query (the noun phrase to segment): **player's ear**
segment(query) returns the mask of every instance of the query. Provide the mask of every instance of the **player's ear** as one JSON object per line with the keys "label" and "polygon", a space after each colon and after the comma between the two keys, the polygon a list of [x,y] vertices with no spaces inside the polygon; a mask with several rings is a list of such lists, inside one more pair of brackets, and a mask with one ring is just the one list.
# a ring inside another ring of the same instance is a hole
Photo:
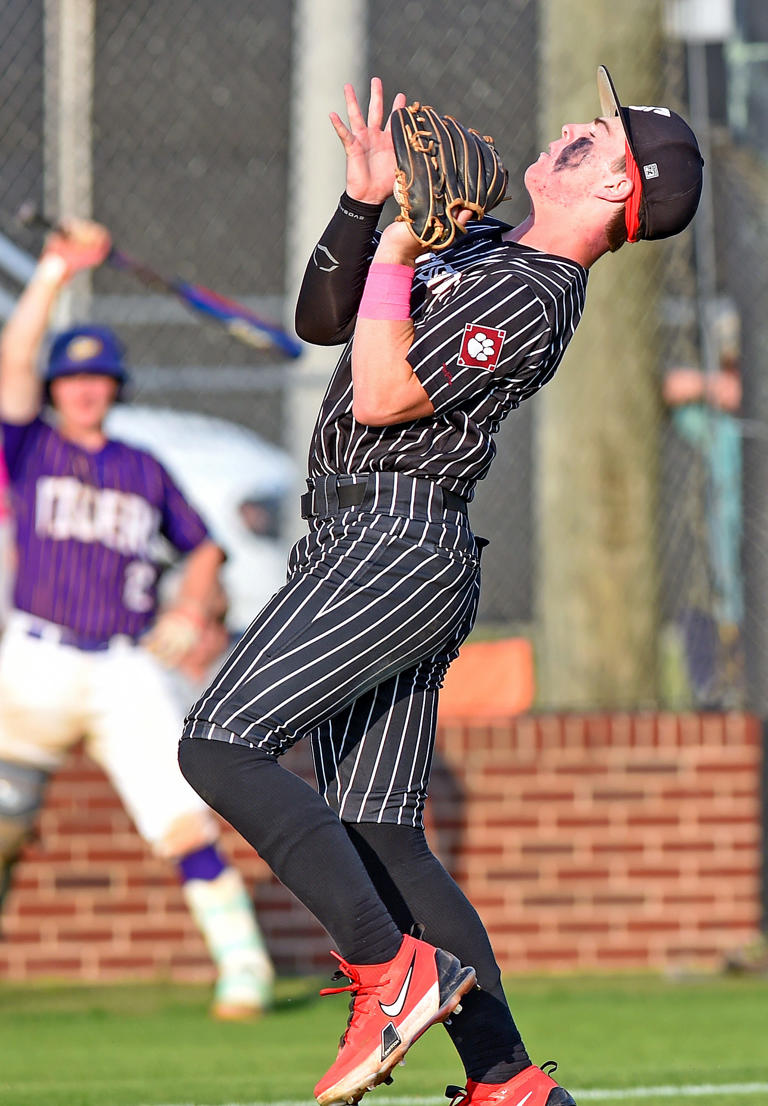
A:
{"label": "player's ear", "polygon": [[625,203],[631,195],[635,186],[630,177],[620,172],[604,180],[595,190],[595,194],[598,198],[615,203]]}

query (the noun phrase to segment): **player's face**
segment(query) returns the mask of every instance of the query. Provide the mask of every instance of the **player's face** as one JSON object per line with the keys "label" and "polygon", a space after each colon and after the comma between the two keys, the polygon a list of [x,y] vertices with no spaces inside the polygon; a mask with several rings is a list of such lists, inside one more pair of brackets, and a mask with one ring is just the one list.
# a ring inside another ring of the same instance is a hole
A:
{"label": "player's face", "polygon": [[71,426],[83,430],[90,430],[99,428],[115,399],[118,385],[111,376],[99,374],[83,374],[77,373],[56,379],[51,384],[51,399],[62,420]]}
{"label": "player's face", "polygon": [[532,196],[540,195],[565,206],[581,196],[588,196],[607,179],[615,175],[614,164],[625,155],[625,135],[619,118],[598,117],[588,123],[567,124],[563,126],[561,136],[551,144],[527,170],[525,176],[526,187]]}

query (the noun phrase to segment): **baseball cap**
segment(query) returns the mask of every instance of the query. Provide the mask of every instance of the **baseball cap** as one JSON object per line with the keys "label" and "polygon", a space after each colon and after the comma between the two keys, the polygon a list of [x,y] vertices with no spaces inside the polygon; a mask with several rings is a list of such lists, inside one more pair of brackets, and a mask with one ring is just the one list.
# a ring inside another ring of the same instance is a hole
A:
{"label": "baseball cap", "polygon": [[[697,209],[702,189],[702,171],[703,161],[695,135],[680,115],[665,107],[622,106],[608,70],[602,64],[597,71],[597,80],[602,116],[620,118],[626,137],[628,169],[633,173],[637,185],[635,202],[627,202],[626,213],[629,241],[663,239],[682,231],[692,219]],[[638,227],[638,212],[642,198],[643,226]]]}
{"label": "baseball cap", "polygon": [[128,381],[128,373],[124,361],[124,348],[114,332],[106,327],[95,325],[78,325],[57,334],[51,346],[45,376],[46,385],[59,377],[81,373],[110,375],[122,385]]}

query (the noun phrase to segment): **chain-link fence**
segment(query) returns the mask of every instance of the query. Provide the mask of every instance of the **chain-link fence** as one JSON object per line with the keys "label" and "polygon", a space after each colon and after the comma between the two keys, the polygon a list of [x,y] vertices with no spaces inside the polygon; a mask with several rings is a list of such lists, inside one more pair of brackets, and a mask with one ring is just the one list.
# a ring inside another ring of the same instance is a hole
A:
{"label": "chain-link fence", "polygon": [[[669,245],[628,247],[590,274],[589,336],[567,356],[551,389],[579,376],[584,394],[570,416],[539,396],[511,415],[498,434],[498,458],[472,509],[475,529],[493,539],[484,561],[484,589],[477,634],[521,634],[534,640],[541,672],[550,671],[543,702],[556,706],[764,706],[768,681],[768,559],[764,551],[768,416],[766,376],[766,169],[763,153],[768,125],[768,27],[760,0],[737,4],[728,35],[702,46],[666,32],[662,0],[622,5],[536,0],[415,0],[402,4],[361,4],[365,14],[364,70],[381,75],[389,95],[401,89],[493,135],[511,172],[510,199],[497,213],[513,224],[527,213],[522,171],[557,133],[551,121],[596,114],[595,62],[608,63],[629,102],[668,103],[689,117],[698,114],[706,130],[710,216]],[[0,304],[6,315],[40,246],[40,233],[20,226],[14,214],[26,199],[42,205],[81,201],[126,250],[166,272],[197,280],[288,326],[292,313],[288,244],[296,211],[316,189],[314,170],[289,183],[294,157],[298,2],[233,0],[224,7],[209,0],[1,0],[4,36],[0,45]],[[287,440],[299,376],[273,352],[244,346],[216,327],[200,326],[174,299],[145,289],[105,266],[94,275],[91,298],[73,304],[118,329],[130,350],[136,404],[193,411],[242,425],[302,461],[307,443]],[[328,13],[329,34],[344,36],[352,2],[317,0]],[[686,392],[698,371],[729,394],[709,404]],[[565,436],[573,463],[559,468],[552,442]],[[575,695],[563,673],[571,666],[585,692]],[[594,592],[573,569],[579,561],[590,568]],[[642,671],[627,681],[618,669],[628,662]],[[594,471],[577,473],[590,449]],[[343,186],[341,150],[332,171]],[[622,287],[635,313],[623,316]],[[341,108],[341,73],[337,98],[324,111]],[[626,638],[611,623],[636,629]],[[586,611],[570,611],[580,595]]]}

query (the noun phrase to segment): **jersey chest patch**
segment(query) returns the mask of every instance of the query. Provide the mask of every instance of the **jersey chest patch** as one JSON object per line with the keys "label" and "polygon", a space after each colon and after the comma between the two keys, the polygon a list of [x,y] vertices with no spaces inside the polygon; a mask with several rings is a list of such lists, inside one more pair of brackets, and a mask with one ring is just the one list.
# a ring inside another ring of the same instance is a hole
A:
{"label": "jersey chest patch", "polygon": [[473,368],[481,368],[491,372],[497,367],[506,331],[478,324],[465,324],[458,361],[458,366]]}

